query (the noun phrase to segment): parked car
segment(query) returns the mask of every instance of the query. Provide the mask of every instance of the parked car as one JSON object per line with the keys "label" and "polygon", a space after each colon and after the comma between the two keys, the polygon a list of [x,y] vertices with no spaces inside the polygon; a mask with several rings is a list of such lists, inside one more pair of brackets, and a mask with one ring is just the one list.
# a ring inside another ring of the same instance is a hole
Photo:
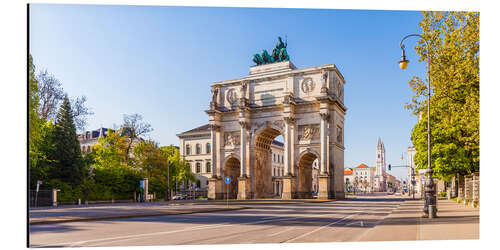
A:
{"label": "parked car", "polygon": [[181,195],[176,195],[174,196],[173,196],[172,200],[181,200],[185,199],[185,197]]}

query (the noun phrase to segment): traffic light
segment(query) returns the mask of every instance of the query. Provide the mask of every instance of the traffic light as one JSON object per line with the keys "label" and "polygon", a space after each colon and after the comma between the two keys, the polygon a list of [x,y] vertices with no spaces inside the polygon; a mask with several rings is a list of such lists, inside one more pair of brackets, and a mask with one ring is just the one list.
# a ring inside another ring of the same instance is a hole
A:
{"label": "traffic light", "polygon": [[390,172],[391,168],[391,164],[388,165],[388,169]]}

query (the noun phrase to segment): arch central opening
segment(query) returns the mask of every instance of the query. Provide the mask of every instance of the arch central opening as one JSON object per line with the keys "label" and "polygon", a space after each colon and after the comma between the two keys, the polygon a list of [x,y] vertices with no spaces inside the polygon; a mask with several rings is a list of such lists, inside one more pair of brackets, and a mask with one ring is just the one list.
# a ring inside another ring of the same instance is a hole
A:
{"label": "arch central opening", "polygon": [[231,177],[231,183],[229,184],[224,184],[227,189],[229,189],[224,191],[224,196],[225,198],[226,194],[228,199],[235,199],[237,198],[238,190],[238,178],[240,174],[240,160],[234,157],[230,157],[226,162],[224,166],[224,176],[227,177]]}
{"label": "arch central opening", "polygon": [[255,146],[254,151],[255,155],[254,170],[254,198],[270,198],[278,196],[281,196],[282,184],[278,177],[283,175],[284,171],[284,145],[282,141],[280,143],[279,139],[282,138],[280,130],[268,127],[261,131],[255,138]]}
{"label": "arch central opening", "polygon": [[307,152],[300,157],[298,164],[298,187],[297,194],[298,198],[310,198],[317,197],[318,188],[318,184],[319,165],[318,158],[315,154],[311,152]]}

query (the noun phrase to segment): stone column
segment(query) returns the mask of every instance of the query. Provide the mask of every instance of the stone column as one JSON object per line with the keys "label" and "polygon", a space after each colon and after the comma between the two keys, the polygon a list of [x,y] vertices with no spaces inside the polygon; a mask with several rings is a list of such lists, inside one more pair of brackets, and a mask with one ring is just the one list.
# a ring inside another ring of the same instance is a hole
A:
{"label": "stone column", "polygon": [[295,179],[291,171],[293,167],[291,159],[292,157],[292,151],[293,143],[291,135],[291,127],[294,119],[290,117],[284,117],[284,128],[285,132],[284,139],[284,174],[282,178],[282,199],[290,199],[294,198],[295,190],[296,186]]}
{"label": "stone column", "polygon": [[251,198],[251,185],[250,180],[247,176],[247,134],[248,124],[244,121],[239,121],[240,127],[240,176],[238,179],[238,192],[237,199],[247,199]]}
{"label": "stone column", "polygon": [[290,134],[291,130],[290,129],[290,124],[292,119],[288,117],[284,117],[284,127],[285,131],[284,140],[284,176],[289,176],[291,171],[289,170],[291,169],[290,162],[291,145]]}
{"label": "stone column", "polygon": [[321,117],[320,124],[320,172],[318,176],[318,199],[326,199],[330,198],[331,185],[331,181],[330,174],[328,170],[328,130],[327,126],[329,117],[328,113],[320,113],[320,119]]}
{"label": "stone column", "polygon": [[211,155],[211,159],[212,163],[211,168],[212,176],[210,177],[214,178],[217,176],[216,169],[217,164],[216,151],[217,147],[216,146],[216,130],[218,129],[216,125],[210,125],[211,144],[210,147]]}
{"label": "stone column", "polygon": [[212,174],[209,180],[208,192],[207,194],[208,198],[213,200],[222,198],[222,194],[223,192],[222,188],[221,172],[220,174],[221,169],[218,152],[220,148],[219,146],[220,140],[218,140],[220,135],[220,126],[214,124],[210,124],[211,142],[211,162]]}
{"label": "stone column", "polygon": [[320,174],[323,175],[327,174],[327,145],[328,144],[327,137],[327,124],[328,114],[326,113],[320,113],[321,118],[320,125],[320,149],[321,147],[320,156]]}
{"label": "stone column", "polygon": [[473,172],[473,206],[479,206],[479,190],[480,186],[479,179],[479,172],[475,172],[474,174]]}
{"label": "stone column", "polygon": [[463,203],[464,199],[464,178],[463,176],[459,176],[458,179],[458,196],[457,200],[462,201]]}

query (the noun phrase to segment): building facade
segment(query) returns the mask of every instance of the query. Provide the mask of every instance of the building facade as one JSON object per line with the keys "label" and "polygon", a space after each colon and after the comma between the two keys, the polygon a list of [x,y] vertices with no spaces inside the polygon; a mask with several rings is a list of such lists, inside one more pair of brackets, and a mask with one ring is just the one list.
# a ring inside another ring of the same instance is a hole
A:
{"label": "building facade", "polygon": [[375,176],[376,178],[375,171],[371,168],[364,164],[360,164],[360,165],[354,168],[353,171],[353,186],[359,191],[371,192],[374,190]]}
{"label": "building facade", "polygon": [[107,136],[108,132],[108,131],[112,131],[108,128],[104,128],[102,127],[98,129],[90,131],[86,131],[83,133],[76,135],[78,136],[78,140],[80,144],[82,154],[86,154],[92,152],[93,148],[93,146],[97,143],[99,138]]}
{"label": "building facade", "polygon": [[[210,138],[210,128],[208,124],[177,134],[179,138],[179,146],[180,156],[186,160],[190,166],[191,172],[196,176],[195,187],[200,191],[208,192],[208,180],[211,176],[212,166]],[[273,192],[274,196],[281,197],[282,189],[282,185],[281,178],[284,173],[284,154],[283,143],[275,140],[271,143],[272,161],[272,173],[271,173],[273,180]]]}
{"label": "building facade", "polygon": [[[284,139],[284,146],[283,158],[284,170],[280,180],[282,187],[282,199],[307,198],[313,196],[313,161],[318,160],[319,169],[318,182],[318,198],[344,199],[344,180],[343,176],[344,156],[344,118],[346,110],[343,93],[345,81],[334,64],[298,69],[289,61],[251,66],[249,75],[242,78],[212,83],[212,99],[208,113],[211,136],[213,167],[209,181],[209,199],[222,199],[226,193],[232,198],[244,199],[273,197],[272,160],[271,142],[281,134]],[[223,184],[224,176],[230,176],[239,182],[227,187]],[[224,188],[230,188],[227,193]]]}
{"label": "building facade", "polygon": [[191,171],[195,176],[196,179],[194,187],[200,191],[208,191],[208,180],[212,174],[212,168],[211,149],[212,151],[210,136],[210,130],[208,124],[177,134],[179,138],[179,152],[181,157],[183,157],[190,166]]}

